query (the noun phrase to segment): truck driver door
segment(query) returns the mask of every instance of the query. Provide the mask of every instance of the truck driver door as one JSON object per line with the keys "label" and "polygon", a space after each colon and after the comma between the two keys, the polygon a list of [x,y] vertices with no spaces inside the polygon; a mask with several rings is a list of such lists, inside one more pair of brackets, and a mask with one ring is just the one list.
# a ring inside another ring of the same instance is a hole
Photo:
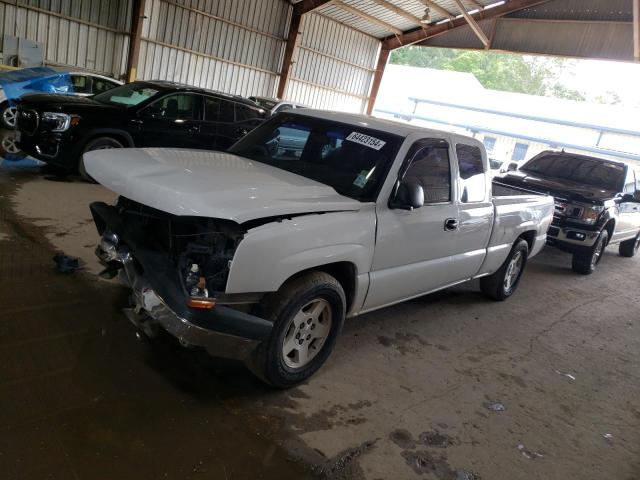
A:
{"label": "truck driver door", "polygon": [[369,309],[389,304],[427,292],[459,280],[451,267],[451,258],[456,249],[455,235],[458,225],[458,209],[456,204],[451,161],[448,142],[440,139],[420,139],[413,144],[400,171],[400,180],[419,185],[424,189],[424,206],[409,211],[390,207],[388,202],[377,206],[377,237],[370,280],[370,286],[364,308]]}

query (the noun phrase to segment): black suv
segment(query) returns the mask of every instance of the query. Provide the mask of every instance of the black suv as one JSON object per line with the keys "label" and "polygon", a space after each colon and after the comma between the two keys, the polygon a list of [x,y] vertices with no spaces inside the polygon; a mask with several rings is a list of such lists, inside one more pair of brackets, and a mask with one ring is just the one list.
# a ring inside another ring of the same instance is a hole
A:
{"label": "black suv", "polygon": [[49,94],[26,95],[18,104],[17,124],[20,148],[30,155],[47,163],[72,171],[78,170],[83,177],[88,178],[82,163],[82,154],[88,150],[128,147],[171,147],[225,150],[264,120],[266,112],[250,101],[241,97],[163,81],[137,81],[88,98]]}

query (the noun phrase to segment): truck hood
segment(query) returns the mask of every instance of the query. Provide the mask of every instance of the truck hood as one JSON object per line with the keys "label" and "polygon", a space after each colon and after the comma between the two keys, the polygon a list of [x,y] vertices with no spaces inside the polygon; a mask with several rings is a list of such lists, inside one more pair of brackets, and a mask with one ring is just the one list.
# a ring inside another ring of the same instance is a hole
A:
{"label": "truck hood", "polygon": [[533,191],[550,195],[556,198],[591,203],[598,203],[615,198],[617,192],[586,184],[557,179],[527,172],[523,170],[519,170],[496,178],[497,181],[518,187],[524,188]]}
{"label": "truck hood", "polygon": [[230,220],[240,223],[267,217],[338,211],[355,211],[360,209],[360,202],[338,194],[332,187],[268,165],[231,154],[211,151],[148,148],[144,149],[123,149],[99,150],[86,153],[84,157],[86,170],[95,180],[116,193],[147,206],[179,216],[198,216]]}
{"label": "truck hood", "polygon": [[74,113],[78,111],[101,109],[106,111],[111,110],[122,110],[123,107],[101,103],[89,97],[85,97],[77,95],[69,94],[37,93],[28,93],[21,98],[21,102],[24,108],[32,108],[40,110],[58,111],[68,113]]}

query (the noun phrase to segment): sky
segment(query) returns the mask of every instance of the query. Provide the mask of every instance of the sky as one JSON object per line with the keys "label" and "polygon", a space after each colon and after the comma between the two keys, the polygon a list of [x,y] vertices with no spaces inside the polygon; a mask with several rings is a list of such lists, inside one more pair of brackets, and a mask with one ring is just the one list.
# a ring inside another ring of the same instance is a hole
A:
{"label": "sky", "polygon": [[620,96],[622,106],[640,108],[640,63],[631,63],[595,60],[575,60],[571,66],[566,69],[561,78],[561,82],[569,88],[585,92],[588,99],[592,99],[611,91],[616,92]]}

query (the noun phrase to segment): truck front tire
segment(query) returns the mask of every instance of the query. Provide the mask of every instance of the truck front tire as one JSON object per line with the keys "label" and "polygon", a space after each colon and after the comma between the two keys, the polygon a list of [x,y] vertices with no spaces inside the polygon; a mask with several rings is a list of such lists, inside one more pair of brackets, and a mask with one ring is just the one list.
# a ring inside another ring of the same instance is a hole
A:
{"label": "truck front tire", "polygon": [[503,265],[496,272],[489,276],[480,279],[480,287],[482,292],[488,297],[497,301],[503,301],[515,293],[525,268],[529,253],[528,243],[523,238],[516,241]]}
{"label": "truck front tire", "polygon": [[266,298],[261,305],[261,313],[263,317],[273,322],[274,326],[270,337],[259,348],[249,366],[254,373],[265,382],[277,388],[288,388],[307,380],[324,364],[333,349],[344,322],[346,307],[345,293],[339,282],[329,274],[322,272],[311,272],[288,282],[276,293]]}
{"label": "truck front tire", "polygon": [[596,267],[601,260],[609,240],[609,236],[607,231],[603,230],[592,247],[585,253],[574,253],[572,260],[572,268],[574,272],[585,275],[591,274],[595,271]]}
{"label": "truck front tire", "polygon": [[619,247],[619,252],[620,256],[630,258],[634,257],[640,247],[640,234],[633,239],[622,242]]}

